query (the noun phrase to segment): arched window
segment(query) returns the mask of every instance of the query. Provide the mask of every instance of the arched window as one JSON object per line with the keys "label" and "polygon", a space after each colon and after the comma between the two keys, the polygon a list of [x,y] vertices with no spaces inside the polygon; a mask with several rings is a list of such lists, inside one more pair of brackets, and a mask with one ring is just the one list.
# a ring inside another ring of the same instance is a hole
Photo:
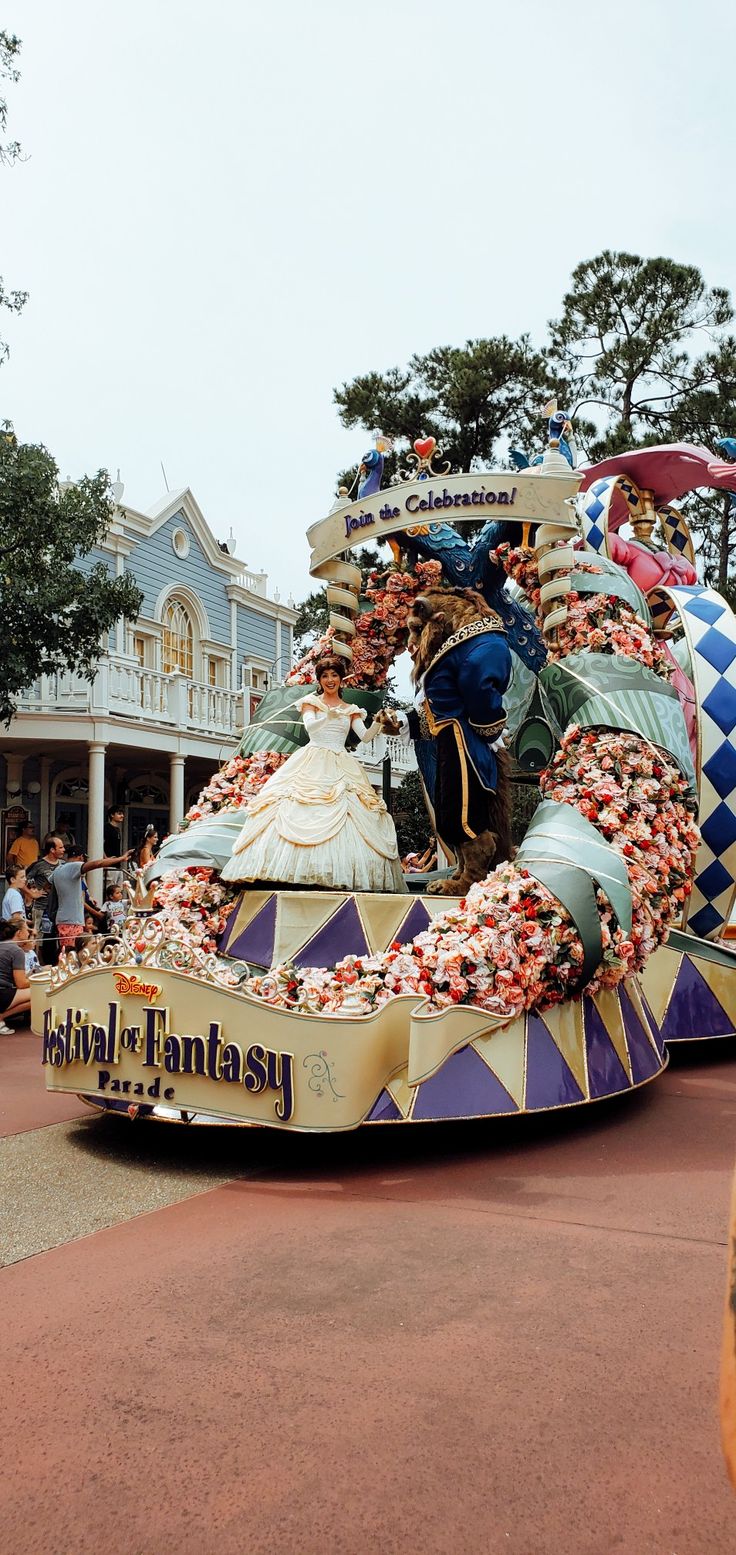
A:
{"label": "arched window", "polygon": [[189,679],[193,679],[193,665],[194,635],[192,621],[187,609],[181,601],[175,597],[167,602],[163,614],[163,672],[179,671]]}

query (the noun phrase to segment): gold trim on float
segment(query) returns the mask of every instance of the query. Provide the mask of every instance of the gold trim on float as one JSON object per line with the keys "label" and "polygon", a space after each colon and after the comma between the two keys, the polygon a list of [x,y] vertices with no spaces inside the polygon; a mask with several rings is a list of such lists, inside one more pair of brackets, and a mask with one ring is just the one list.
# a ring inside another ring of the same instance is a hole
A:
{"label": "gold trim on float", "polygon": [[[509,1094],[519,1109],[523,1107],[525,1094],[527,1030],[527,1016],[515,1019],[511,1024],[488,1037],[479,1037],[472,1040],[470,1045],[498,1081]],[[521,1030],[516,1029],[521,1024]]]}
{"label": "gold trim on float", "polygon": [[569,1001],[552,1007],[537,1017],[542,1022],[573,1076],[584,1097],[589,1095],[586,1061],[586,1035],[584,1023],[584,1004],[580,1001]]}
{"label": "gold trim on float", "polygon": [[[665,1021],[680,972],[683,954],[665,943],[652,953],[642,972],[638,974],[646,997],[654,1018],[661,1029]],[[671,970],[673,956],[675,960],[674,974]]]}
{"label": "gold trim on float", "polygon": [[[646,1086],[658,1078],[668,1067],[669,1060],[666,1054],[660,1062],[660,1066],[653,1074],[623,1090],[619,1090],[600,1096],[582,1097],[579,1101],[562,1103],[542,1108],[522,1108],[514,1112],[454,1114],[407,1120],[418,1126],[428,1123],[457,1122],[470,1122],[497,1119],[512,1119],[539,1116],[543,1114],[556,1113],[609,1101],[614,1101]],[[392,1126],[391,1120],[387,1120],[385,1125],[381,1120],[373,1120],[369,1126]],[[392,1120],[396,1127],[400,1120]]]}
{"label": "gold trim on float", "polygon": [[658,1049],[655,1036],[652,1030],[650,1019],[637,978],[628,979],[626,984],[627,992],[638,1017],[654,1051],[658,1054]]}
{"label": "gold trim on float", "polygon": [[[409,1122],[417,1126],[435,1123],[524,1118],[565,1111],[618,1099],[651,1083],[667,1069],[669,1060],[666,1053],[658,1069],[650,1076],[623,1091],[619,1090],[600,1096],[583,1097],[580,1101],[563,1103],[543,1108],[520,1108],[514,1112],[459,1114],[447,1114],[435,1117],[414,1119],[413,1112],[419,1087],[415,1088],[410,1115],[405,1118],[388,1120],[364,1118],[359,1124],[331,1130],[317,1127],[277,1124],[222,1115],[195,1112],[189,1114],[192,1124],[199,1120],[198,1127],[218,1127],[225,1123],[230,1126],[244,1128],[275,1128],[288,1132],[311,1134],[329,1132],[346,1132],[359,1127],[397,1127]],[[77,1098],[105,1116],[131,1122],[126,1111],[108,1108],[96,1097],[77,1092]],[[183,1124],[186,1119],[157,1116],[154,1110],[136,1118],[136,1123]]]}
{"label": "gold trim on float", "polygon": [[[633,1070],[628,1045],[622,1008],[616,989],[604,989],[593,996],[593,1002],[607,1034],[630,1083],[633,1083]],[[627,992],[631,993],[628,985]],[[626,979],[627,986],[630,980]]]}
{"label": "gold trim on float", "polygon": [[386,1089],[391,1096],[402,1115],[402,1121],[410,1121],[418,1093],[418,1087],[409,1087],[406,1071],[406,1065],[401,1072],[390,1080],[387,1084]]}

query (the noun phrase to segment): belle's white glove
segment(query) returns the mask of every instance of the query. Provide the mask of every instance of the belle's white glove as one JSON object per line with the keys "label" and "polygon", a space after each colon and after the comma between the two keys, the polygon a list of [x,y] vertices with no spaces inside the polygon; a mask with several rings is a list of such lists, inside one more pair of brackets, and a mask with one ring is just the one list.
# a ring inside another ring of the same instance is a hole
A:
{"label": "belle's white glove", "polygon": [[490,743],[490,749],[495,752],[506,749],[506,737],[508,733],[507,727],[504,728],[493,742]]}
{"label": "belle's white glove", "polygon": [[409,722],[407,713],[403,710],[396,710],[395,714],[397,725],[396,735],[403,747],[407,747],[411,744],[411,739],[409,731]]}

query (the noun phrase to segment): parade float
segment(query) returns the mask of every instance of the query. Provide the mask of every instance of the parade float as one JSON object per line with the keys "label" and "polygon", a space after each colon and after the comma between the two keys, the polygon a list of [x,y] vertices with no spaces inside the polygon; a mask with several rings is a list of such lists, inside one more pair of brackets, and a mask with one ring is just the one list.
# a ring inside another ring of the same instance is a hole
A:
{"label": "parade float", "polygon": [[[311,678],[314,652],[268,696],[230,761],[215,775],[179,833],[168,840],[147,880],[150,911],[130,918],[119,941],[93,954],[67,955],[50,975],[33,979],[33,1029],[42,1037],[47,1088],[79,1093],[93,1107],[139,1119],[332,1131],[365,1124],[467,1119],[577,1106],[634,1090],[663,1071],[668,1042],[736,1032],[736,958],[726,938],[736,883],[736,621],[724,599],[698,581],[687,523],[673,503],[697,487],[735,485],[733,467],[690,445],[636,451],[589,470],[576,468],[569,421],[552,407],[546,451],[531,464],[516,454],[514,471],[456,474],[440,467],[434,439],[418,439],[406,479],[381,490],[381,444],[364,461],[357,501],[345,493],[308,533],[311,575],[325,583],[330,611],[329,644],[350,663],[345,697],[370,712],[380,703],[391,662],[406,645],[406,619],[418,592],[439,580],[472,586],[502,618],[515,668],[506,702],[517,775],[538,785],[538,805],[516,854],[457,898],[446,883],[414,881],[411,895],[290,889],[288,883],[228,887],[219,877],[254,795],[304,737],[294,704]],[[361,572],[344,552],[367,540],[390,540],[395,564],[361,593]]]}

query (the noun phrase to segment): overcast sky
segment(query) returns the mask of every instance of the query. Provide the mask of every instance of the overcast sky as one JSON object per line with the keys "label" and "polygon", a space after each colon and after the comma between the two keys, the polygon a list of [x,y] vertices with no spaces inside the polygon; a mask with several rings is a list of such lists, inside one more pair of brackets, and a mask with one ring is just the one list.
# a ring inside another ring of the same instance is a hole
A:
{"label": "overcast sky", "polygon": [[165,493],[162,463],[171,489],[189,484],[218,539],[234,529],[239,556],[300,598],[307,586],[305,528],[330,509],[336,471],[360,457],[367,439],[341,429],[332,402],[332,387],[364,371],[403,364],[412,352],[494,333],[540,335],[559,305],[573,264],[609,246],[696,263],[710,283],[736,289],[734,211],[734,86],[736,6],[725,0],[620,0],[617,5],[531,0],[376,0],[365,6],[338,0],[211,0],[207,6],[182,0],[9,0],[3,24],[23,38],[21,83],[9,89],[10,135],[22,141],[29,160],[0,175],[0,274],[31,294],[23,315],[2,321],[13,355],[0,372],[0,415],[11,418],[21,439],[45,441],[65,476],[120,466],[127,501],[144,511]]}

